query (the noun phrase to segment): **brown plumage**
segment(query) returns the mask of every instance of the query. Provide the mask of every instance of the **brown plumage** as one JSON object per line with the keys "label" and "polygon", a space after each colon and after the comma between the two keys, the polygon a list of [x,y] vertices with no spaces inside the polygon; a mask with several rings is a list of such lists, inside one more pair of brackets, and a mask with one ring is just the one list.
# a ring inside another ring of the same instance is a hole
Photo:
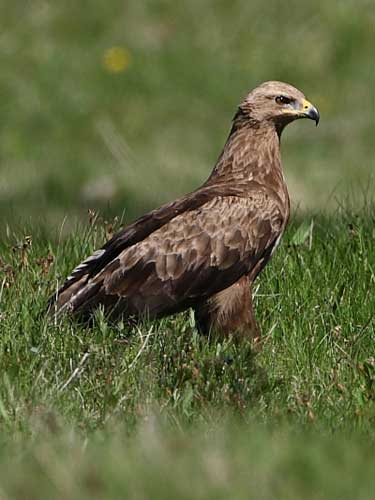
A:
{"label": "brown plumage", "polygon": [[285,125],[298,118],[307,117],[319,122],[319,113],[304,97],[302,93],[290,85],[279,82],[266,82],[251,92],[239,106],[228,139],[212,173],[203,186],[191,193],[145,215],[118,233],[99,250],[77,267],[51,301],[54,311],[74,313],[86,319],[100,305],[110,317],[138,318],[142,317],[157,318],[193,307],[201,330],[206,331],[215,330],[223,334],[231,332],[259,338],[260,332],[254,317],[250,286],[268,261],[279,242],[289,218],[289,199],[281,165],[279,146],[280,135]]}

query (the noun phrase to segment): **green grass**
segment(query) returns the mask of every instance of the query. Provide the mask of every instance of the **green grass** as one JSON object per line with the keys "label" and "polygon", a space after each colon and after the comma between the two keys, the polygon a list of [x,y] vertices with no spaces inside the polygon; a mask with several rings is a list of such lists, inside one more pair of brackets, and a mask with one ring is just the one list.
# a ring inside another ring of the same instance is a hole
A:
{"label": "green grass", "polygon": [[[285,7],[277,0],[191,1],[180,3],[166,0],[130,1],[114,0],[109,4],[94,0],[89,3],[3,0],[0,13],[4,28],[0,41],[0,104],[1,118],[0,141],[0,211],[7,222],[32,217],[33,223],[59,226],[66,215],[81,217],[88,207],[100,208],[115,216],[124,212],[127,219],[190,190],[207,178],[225,141],[235,109],[244,95],[261,81],[278,78],[300,87],[321,111],[321,124],[316,130],[311,123],[297,123],[287,129],[283,142],[283,155],[293,203],[308,209],[336,208],[335,197],[353,191],[361,203],[361,187],[366,187],[374,172],[374,100],[375,74],[373,62],[375,4],[366,0],[346,0],[340,3],[321,0],[306,3],[294,0]],[[125,47],[131,54],[130,64],[120,73],[111,73],[102,62],[107,50],[114,46]]]}
{"label": "green grass", "polygon": [[144,421],[136,435],[130,438],[121,423],[112,424],[111,429],[96,434],[94,438],[85,439],[76,431],[61,429],[50,417],[36,421],[32,445],[21,448],[16,445],[17,460],[1,455],[2,474],[2,498],[23,499],[97,498],[110,499],[120,498],[205,499],[278,499],[299,500],[303,498],[318,500],[328,499],[333,500],[372,499],[375,485],[374,474],[373,443],[357,437],[337,434],[334,438],[311,431],[302,435],[286,429],[269,430],[253,423],[239,427],[227,422],[213,428],[208,432],[206,428],[190,431],[172,430],[153,418]]}
{"label": "green grass", "polygon": [[65,319],[57,322],[43,313],[47,298],[64,275],[83,257],[102,242],[110,229],[100,218],[72,232],[69,238],[52,243],[37,231],[12,234],[1,245],[0,346],[1,357],[0,412],[2,451],[0,455],[0,483],[4,498],[36,498],[118,497],[128,490],[130,498],[225,497],[231,492],[234,498],[321,498],[371,498],[373,485],[373,455],[375,412],[374,306],[375,252],[372,242],[375,211],[370,206],[359,213],[341,209],[333,217],[319,216],[293,222],[277,254],[260,279],[256,291],[256,313],[264,334],[263,352],[254,354],[249,343],[229,340],[218,343],[198,335],[192,314],[188,313],[131,328],[121,323],[109,326],[99,312],[91,329]]}

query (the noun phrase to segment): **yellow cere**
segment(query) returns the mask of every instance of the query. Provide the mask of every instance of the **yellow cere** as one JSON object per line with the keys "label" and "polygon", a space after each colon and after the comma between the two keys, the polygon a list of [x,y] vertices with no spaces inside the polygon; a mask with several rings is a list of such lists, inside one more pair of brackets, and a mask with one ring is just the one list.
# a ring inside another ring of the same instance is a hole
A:
{"label": "yellow cere", "polygon": [[124,47],[119,46],[115,46],[108,49],[104,52],[103,59],[103,64],[106,70],[112,73],[121,73],[127,69],[131,61],[131,55],[128,49]]}
{"label": "yellow cere", "polygon": [[313,107],[313,106],[308,100],[304,99],[302,101],[302,109],[304,112]]}
{"label": "yellow cere", "polygon": [[289,114],[299,114],[302,112],[304,113],[312,107],[314,106],[308,101],[309,100],[303,99],[301,103],[301,108],[299,109],[294,109],[289,107],[285,109],[281,110],[285,113]]}

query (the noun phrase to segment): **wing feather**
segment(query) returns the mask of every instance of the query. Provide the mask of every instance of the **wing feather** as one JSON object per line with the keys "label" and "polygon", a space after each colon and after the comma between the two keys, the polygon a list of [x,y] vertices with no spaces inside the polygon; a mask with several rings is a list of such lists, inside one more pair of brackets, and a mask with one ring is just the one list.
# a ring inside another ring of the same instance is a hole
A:
{"label": "wing feather", "polygon": [[176,312],[194,304],[197,299],[203,299],[229,286],[253,269],[265,254],[270,255],[274,244],[280,235],[282,224],[280,207],[277,201],[259,188],[252,197],[243,198],[236,196],[216,196],[199,207],[177,215],[143,239],[121,250],[107,265],[88,281],[88,290],[92,290],[94,284],[97,291],[96,296],[90,295],[89,300],[85,300],[85,286],[70,302],[72,309],[84,311],[92,308],[101,303],[116,307],[116,311],[139,315],[146,313],[153,317]]}
{"label": "wing feather", "polygon": [[[47,304],[50,309],[55,303],[55,310],[64,309],[69,306],[76,294],[81,292],[86,284],[98,273],[114,260],[125,249],[145,239],[154,231],[162,227],[180,214],[195,210],[216,196],[243,196],[244,186],[239,183],[234,186],[228,185],[221,181],[220,182],[207,184],[197,190],[146,214],[116,234],[100,249],[95,252],[76,267],[71,273],[57,293],[52,296]],[[176,236],[171,233],[172,240]],[[185,235],[178,234],[182,239]]]}

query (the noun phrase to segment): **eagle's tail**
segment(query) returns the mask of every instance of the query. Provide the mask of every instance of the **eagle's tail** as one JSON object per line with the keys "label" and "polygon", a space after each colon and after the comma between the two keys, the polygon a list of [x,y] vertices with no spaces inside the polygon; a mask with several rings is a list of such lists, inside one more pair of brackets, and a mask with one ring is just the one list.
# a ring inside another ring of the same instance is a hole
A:
{"label": "eagle's tail", "polygon": [[65,312],[74,313],[83,307],[86,300],[90,302],[101,286],[90,282],[99,259],[104,255],[105,249],[99,249],[76,267],[65,281],[61,288],[57,289],[55,293],[50,298],[47,305],[47,310],[52,314],[59,315]]}

